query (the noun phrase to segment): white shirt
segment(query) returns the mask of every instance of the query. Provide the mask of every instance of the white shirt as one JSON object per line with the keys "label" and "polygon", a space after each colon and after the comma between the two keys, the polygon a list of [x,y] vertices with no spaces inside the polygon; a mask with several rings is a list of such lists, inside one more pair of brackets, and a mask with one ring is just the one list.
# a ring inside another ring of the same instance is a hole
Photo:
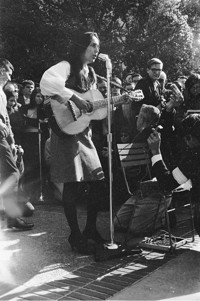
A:
{"label": "white shirt", "polygon": [[14,139],[10,124],[10,121],[7,110],[7,99],[5,94],[1,86],[0,89],[0,114],[3,118],[4,120],[3,122],[1,118],[0,121],[2,123],[6,122],[5,123],[9,129],[9,136],[7,138],[8,143],[10,144],[14,143]]}
{"label": "white shirt", "polygon": [[7,99],[5,94],[1,87],[0,88],[0,113],[6,122],[7,118],[8,120],[7,105]]}
{"label": "white shirt", "polygon": [[66,61],[62,61],[57,64],[51,67],[47,70],[44,73],[41,79],[40,84],[41,91],[44,96],[49,96],[58,95],[62,97],[63,98],[67,98],[67,100],[71,98],[73,94],[73,92],[69,89],[65,87],[65,83],[68,78],[70,74],[70,64]]}

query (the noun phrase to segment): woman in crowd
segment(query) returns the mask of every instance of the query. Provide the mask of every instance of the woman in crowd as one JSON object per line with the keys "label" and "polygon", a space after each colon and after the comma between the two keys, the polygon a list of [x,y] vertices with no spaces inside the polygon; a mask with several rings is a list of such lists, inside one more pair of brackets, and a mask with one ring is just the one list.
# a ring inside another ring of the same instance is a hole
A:
{"label": "woman in crowd", "polygon": [[[26,106],[26,109],[23,109],[24,117],[24,130],[22,136],[22,146],[24,150],[24,161],[25,169],[22,183],[23,181],[24,188],[28,195],[30,195],[30,198],[34,200],[39,197],[40,177],[40,155],[44,160],[44,146],[45,142],[49,135],[47,126],[45,123],[45,118],[43,106],[44,97],[43,97],[39,88],[36,88],[32,93],[30,99],[30,104]],[[39,141],[40,136],[40,133],[42,138],[40,143]],[[41,144],[41,150],[39,150],[39,143]]]}
{"label": "woman in crowd", "polygon": [[5,90],[5,92],[7,100],[7,110],[9,115],[10,121],[10,122],[15,139],[15,141],[17,145],[21,145],[22,138],[22,134],[24,123],[23,115],[21,111],[21,103],[20,105],[17,101],[16,93],[15,95],[14,91]]}
{"label": "woman in crowd", "polygon": [[188,78],[185,83],[184,99],[185,107],[186,110],[200,110],[200,74],[196,73],[192,73]]}

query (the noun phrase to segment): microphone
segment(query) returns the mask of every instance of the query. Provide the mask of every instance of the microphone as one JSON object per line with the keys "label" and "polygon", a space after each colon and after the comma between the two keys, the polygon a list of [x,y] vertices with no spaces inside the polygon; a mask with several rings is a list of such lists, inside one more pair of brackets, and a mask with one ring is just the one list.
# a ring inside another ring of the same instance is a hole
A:
{"label": "microphone", "polygon": [[98,58],[99,59],[105,61],[106,61],[110,60],[107,54],[99,53]]}
{"label": "microphone", "polygon": [[101,52],[98,56],[99,59],[105,62],[106,62],[107,73],[108,71],[109,70],[111,76],[112,68],[112,66],[111,61],[107,54],[102,54]]}

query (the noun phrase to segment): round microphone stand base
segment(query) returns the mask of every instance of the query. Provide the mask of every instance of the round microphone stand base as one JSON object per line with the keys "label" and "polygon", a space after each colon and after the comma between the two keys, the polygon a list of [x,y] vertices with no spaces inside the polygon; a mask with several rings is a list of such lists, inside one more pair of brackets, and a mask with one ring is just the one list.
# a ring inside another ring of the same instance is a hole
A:
{"label": "round microphone stand base", "polygon": [[99,245],[96,248],[95,257],[95,261],[97,262],[109,260],[116,258],[121,258],[119,257],[134,255],[139,254],[143,251],[138,247],[133,248],[126,245],[113,243],[107,243],[109,244]]}
{"label": "round microphone stand base", "polygon": [[38,149],[39,153],[39,169],[40,177],[39,175],[40,179],[40,196],[38,200],[39,201],[43,202],[44,201],[44,197],[42,193],[43,184],[42,173],[42,150],[41,146],[42,140],[42,133],[41,126],[42,120],[39,120],[38,125],[38,140],[39,138],[38,142],[39,150]]}
{"label": "round microphone stand base", "polygon": [[104,244],[104,247],[111,250],[115,250],[118,249],[119,245],[115,243],[108,243]]}
{"label": "round microphone stand base", "polygon": [[42,193],[41,192],[39,199],[39,201],[43,202],[44,201],[44,197]]}

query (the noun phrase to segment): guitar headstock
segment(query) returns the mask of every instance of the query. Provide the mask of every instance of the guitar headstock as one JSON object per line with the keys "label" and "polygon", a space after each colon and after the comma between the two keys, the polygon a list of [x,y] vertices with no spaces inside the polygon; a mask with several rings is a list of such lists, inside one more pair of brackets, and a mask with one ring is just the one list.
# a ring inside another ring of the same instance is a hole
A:
{"label": "guitar headstock", "polygon": [[133,101],[140,101],[144,98],[144,94],[143,94],[142,90],[136,90],[134,91],[129,92],[131,93],[126,93],[121,96],[121,99],[122,103],[127,104],[132,102]]}
{"label": "guitar headstock", "polygon": [[131,91],[129,95],[133,100],[137,101],[141,101],[144,97],[143,91],[138,89],[138,90]]}

